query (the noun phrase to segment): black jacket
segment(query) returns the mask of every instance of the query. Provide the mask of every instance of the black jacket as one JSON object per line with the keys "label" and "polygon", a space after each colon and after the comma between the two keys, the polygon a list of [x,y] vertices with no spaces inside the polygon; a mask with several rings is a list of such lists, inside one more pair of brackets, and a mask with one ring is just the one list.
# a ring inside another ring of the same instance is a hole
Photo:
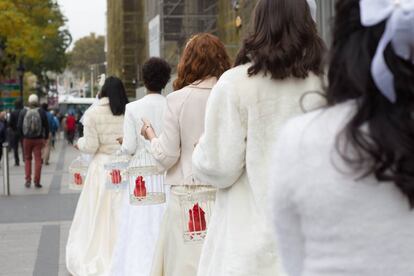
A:
{"label": "black jacket", "polygon": [[38,137],[31,137],[31,138],[23,136],[23,125],[24,117],[26,114],[28,110],[29,109],[23,109],[20,113],[19,115],[17,128],[19,133],[21,136],[22,137],[28,139],[47,139],[49,136],[49,125],[46,113],[45,112],[45,111],[40,108],[39,107],[38,111],[40,115],[42,122],[42,134]]}
{"label": "black jacket", "polygon": [[17,132],[18,128],[18,123],[20,112],[23,110],[21,109],[14,109],[10,114],[10,120],[9,127],[15,132]]}

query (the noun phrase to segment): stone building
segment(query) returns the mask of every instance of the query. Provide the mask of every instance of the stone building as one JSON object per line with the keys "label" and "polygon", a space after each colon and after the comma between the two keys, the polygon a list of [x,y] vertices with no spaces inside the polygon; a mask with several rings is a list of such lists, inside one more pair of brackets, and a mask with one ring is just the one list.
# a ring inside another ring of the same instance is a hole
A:
{"label": "stone building", "polygon": [[135,97],[135,91],[138,85],[138,65],[143,63],[147,55],[146,52],[146,30],[144,27],[144,3],[140,0],[107,0],[107,71],[108,75],[114,75],[120,77],[124,83],[129,97]]}
{"label": "stone building", "polygon": [[[129,97],[135,97],[135,89],[142,85],[140,73],[142,64],[150,55],[158,55],[166,59],[173,67],[177,64],[183,48],[190,35],[201,32],[208,32],[218,35],[229,51],[231,57],[234,58],[241,44],[243,38],[249,30],[251,15],[257,0],[107,0],[108,4],[107,21],[107,51],[108,73],[122,78],[127,88]],[[333,14],[333,0],[318,0],[318,27],[325,40],[329,43],[330,39],[330,20]]]}

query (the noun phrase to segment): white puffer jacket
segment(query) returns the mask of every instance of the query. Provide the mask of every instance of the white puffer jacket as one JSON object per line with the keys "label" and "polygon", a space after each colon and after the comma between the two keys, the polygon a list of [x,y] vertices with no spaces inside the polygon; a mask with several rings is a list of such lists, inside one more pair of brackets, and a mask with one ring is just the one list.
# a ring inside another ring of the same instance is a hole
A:
{"label": "white puffer jacket", "polygon": [[78,146],[80,150],[85,153],[93,154],[97,153],[112,154],[121,148],[116,139],[123,136],[123,124],[124,116],[114,116],[110,110],[109,99],[106,97],[99,100],[99,102],[85,113],[84,122],[84,136],[78,140]]}

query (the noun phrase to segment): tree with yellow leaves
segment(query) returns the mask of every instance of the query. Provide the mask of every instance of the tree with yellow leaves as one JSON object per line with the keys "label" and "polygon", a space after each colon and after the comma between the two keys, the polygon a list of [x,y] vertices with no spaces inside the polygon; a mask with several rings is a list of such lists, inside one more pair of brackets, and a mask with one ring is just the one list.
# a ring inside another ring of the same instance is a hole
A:
{"label": "tree with yellow leaves", "polygon": [[9,64],[14,64],[23,59],[28,68],[38,76],[50,71],[60,72],[66,67],[66,56],[65,52],[71,41],[70,33],[64,28],[65,20],[58,6],[54,0],[0,0],[0,43],[3,51],[3,55],[2,59],[7,59]]}

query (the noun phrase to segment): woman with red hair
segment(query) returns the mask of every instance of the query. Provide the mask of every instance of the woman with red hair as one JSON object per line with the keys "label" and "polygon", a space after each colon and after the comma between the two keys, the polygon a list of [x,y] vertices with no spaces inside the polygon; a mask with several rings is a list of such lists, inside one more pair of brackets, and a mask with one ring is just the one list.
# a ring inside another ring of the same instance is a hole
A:
{"label": "woman with red hair", "polygon": [[[192,169],[192,154],[195,146],[204,130],[204,120],[207,101],[212,88],[223,73],[230,68],[230,61],[222,42],[214,35],[203,33],[193,37],[188,41],[178,66],[178,77],[173,84],[176,91],[167,96],[167,106],[164,121],[164,130],[158,138],[149,122],[144,120],[144,125],[142,129],[142,135],[151,142],[152,153],[161,168],[167,171],[165,183],[171,187],[170,197],[161,228],[158,244],[154,258],[152,272],[152,276],[196,276],[202,243],[185,243],[183,236],[183,226],[179,196],[185,194],[196,194],[205,189],[207,185],[194,180]],[[197,225],[188,225],[190,229],[198,231]],[[197,211],[202,212],[196,205]]]}

